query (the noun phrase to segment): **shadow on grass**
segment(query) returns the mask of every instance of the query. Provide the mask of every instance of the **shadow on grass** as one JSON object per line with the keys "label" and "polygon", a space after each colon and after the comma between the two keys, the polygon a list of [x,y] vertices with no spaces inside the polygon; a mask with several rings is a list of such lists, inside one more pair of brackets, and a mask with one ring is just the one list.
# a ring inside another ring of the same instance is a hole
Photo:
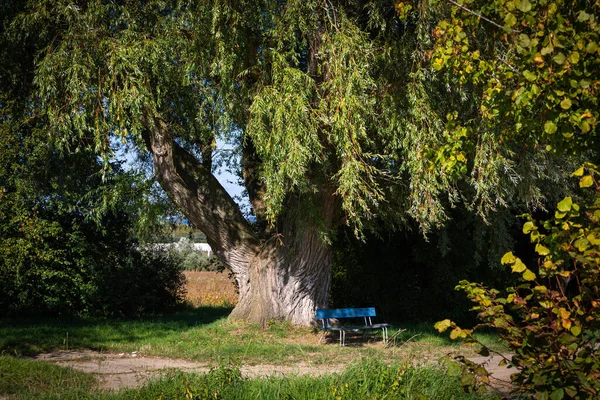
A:
{"label": "shadow on grass", "polygon": [[80,318],[73,319],[41,317],[9,318],[0,319],[0,354],[15,355],[33,355],[45,352],[60,350],[87,349],[100,351],[108,350],[113,346],[139,345],[141,343],[156,343],[174,337],[179,336],[192,329],[205,327],[225,318],[231,312],[231,308],[225,307],[202,307],[194,308],[188,307],[175,312],[158,315],[145,316],[137,319]]}

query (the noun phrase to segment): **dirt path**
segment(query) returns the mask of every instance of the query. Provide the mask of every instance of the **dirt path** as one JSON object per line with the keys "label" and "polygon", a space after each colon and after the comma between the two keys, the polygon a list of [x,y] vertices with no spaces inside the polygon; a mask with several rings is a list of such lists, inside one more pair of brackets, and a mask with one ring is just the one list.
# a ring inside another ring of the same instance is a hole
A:
{"label": "dirt path", "polygon": [[[33,359],[51,362],[59,365],[66,366],[95,375],[102,389],[117,390],[123,388],[134,388],[142,386],[151,378],[159,375],[167,370],[172,369],[195,373],[205,373],[211,370],[211,364],[186,360],[155,357],[140,356],[135,353],[123,353],[119,354],[88,351],[61,351],[59,352],[40,354]],[[291,366],[267,365],[243,366],[239,367],[243,376],[250,378],[289,375],[305,375],[316,376],[341,372],[347,367],[343,364],[311,365],[304,363],[298,363]],[[498,366],[501,357],[471,358],[476,362],[485,364],[492,377],[491,381],[494,388],[501,391],[508,391],[510,387],[510,375],[514,370]]]}
{"label": "dirt path", "polygon": [[[62,351],[53,353],[46,353],[38,355],[33,359],[52,362],[58,365],[71,367],[78,370],[93,374],[98,378],[101,388],[106,389],[115,389],[140,387],[150,379],[170,369],[175,369],[187,372],[200,373],[205,373],[211,370],[211,364],[184,360],[153,357],[139,356],[135,353],[125,353],[117,354],[88,351]],[[268,365],[244,366],[239,367],[243,376],[250,378],[289,375],[305,375],[316,376],[344,371],[345,365],[340,364],[328,365],[311,365],[304,363],[298,363],[291,366]]]}

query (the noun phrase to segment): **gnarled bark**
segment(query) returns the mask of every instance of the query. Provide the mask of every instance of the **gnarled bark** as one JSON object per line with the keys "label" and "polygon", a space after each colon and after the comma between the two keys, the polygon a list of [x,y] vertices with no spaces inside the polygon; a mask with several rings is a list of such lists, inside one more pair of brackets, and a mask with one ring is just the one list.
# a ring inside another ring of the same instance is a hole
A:
{"label": "gnarled bark", "polygon": [[302,232],[293,240],[275,238],[264,244],[249,264],[249,272],[245,281],[239,281],[240,291],[239,301],[231,315],[234,318],[244,319],[263,324],[270,319],[286,320],[298,325],[309,325],[313,322],[315,308],[326,307],[331,281],[331,265],[332,249],[319,238],[317,230]]}

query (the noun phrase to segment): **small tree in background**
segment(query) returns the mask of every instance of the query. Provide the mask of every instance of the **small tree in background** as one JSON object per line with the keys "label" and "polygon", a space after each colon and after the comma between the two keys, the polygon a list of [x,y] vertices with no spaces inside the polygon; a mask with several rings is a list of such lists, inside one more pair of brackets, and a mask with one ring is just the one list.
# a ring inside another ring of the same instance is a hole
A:
{"label": "small tree in background", "polygon": [[[461,281],[457,288],[465,291],[468,298],[476,304],[472,309],[477,311],[480,322],[474,329],[462,329],[450,320],[439,321],[435,327],[441,332],[453,327],[450,335],[451,339],[462,338],[469,344],[478,344],[472,332],[482,328],[491,328],[499,333],[501,339],[514,354],[510,359],[504,357],[502,363],[517,370],[510,378],[518,391],[533,394],[536,399],[559,400],[565,398],[586,399],[597,398],[600,394],[600,210],[600,171],[597,166],[587,163],[572,175],[580,177],[580,187],[586,189],[581,204],[577,204],[568,196],[558,204],[554,217],[538,224],[529,216],[523,227],[524,233],[528,234],[540,257],[538,267],[528,267],[517,257],[510,253],[504,255],[502,263],[510,266],[519,277],[519,284],[502,292],[467,281]],[[463,367],[463,384],[471,390],[488,381],[488,375],[484,368],[460,357]],[[479,354],[488,355],[490,350],[483,345]]]}

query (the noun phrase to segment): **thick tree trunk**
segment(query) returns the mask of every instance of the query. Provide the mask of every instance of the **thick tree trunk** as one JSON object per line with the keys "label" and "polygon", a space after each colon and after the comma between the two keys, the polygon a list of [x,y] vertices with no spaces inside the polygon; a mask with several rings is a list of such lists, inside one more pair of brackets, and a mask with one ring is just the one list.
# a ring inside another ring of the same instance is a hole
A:
{"label": "thick tree trunk", "polygon": [[303,233],[297,236],[291,245],[286,245],[286,238],[282,239],[283,243],[273,240],[266,243],[251,261],[247,275],[237,277],[240,293],[238,303],[230,318],[243,319],[264,325],[269,320],[273,319],[289,321],[294,324],[307,326],[314,323],[315,308],[326,307],[331,283],[331,267],[332,249],[318,237],[317,231]]}
{"label": "thick tree trunk", "polygon": [[235,276],[240,290],[239,301],[230,317],[263,324],[272,319],[286,320],[298,325],[309,325],[313,323],[316,308],[326,306],[330,287],[332,248],[320,238],[320,232],[331,228],[334,213],[333,192],[324,190],[320,195],[305,196],[305,202],[318,210],[317,215],[299,213],[301,200],[290,200],[290,211],[281,217],[277,225],[277,234],[266,235],[267,240],[260,240],[257,231],[245,220],[238,207],[206,166],[175,142],[159,118],[148,118],[144,119],[147,129],[145,136],[148,148],[153,154],[155,174],[160,184],[179,208],[193,224],[204,232],[216,256],[228,266]]}

